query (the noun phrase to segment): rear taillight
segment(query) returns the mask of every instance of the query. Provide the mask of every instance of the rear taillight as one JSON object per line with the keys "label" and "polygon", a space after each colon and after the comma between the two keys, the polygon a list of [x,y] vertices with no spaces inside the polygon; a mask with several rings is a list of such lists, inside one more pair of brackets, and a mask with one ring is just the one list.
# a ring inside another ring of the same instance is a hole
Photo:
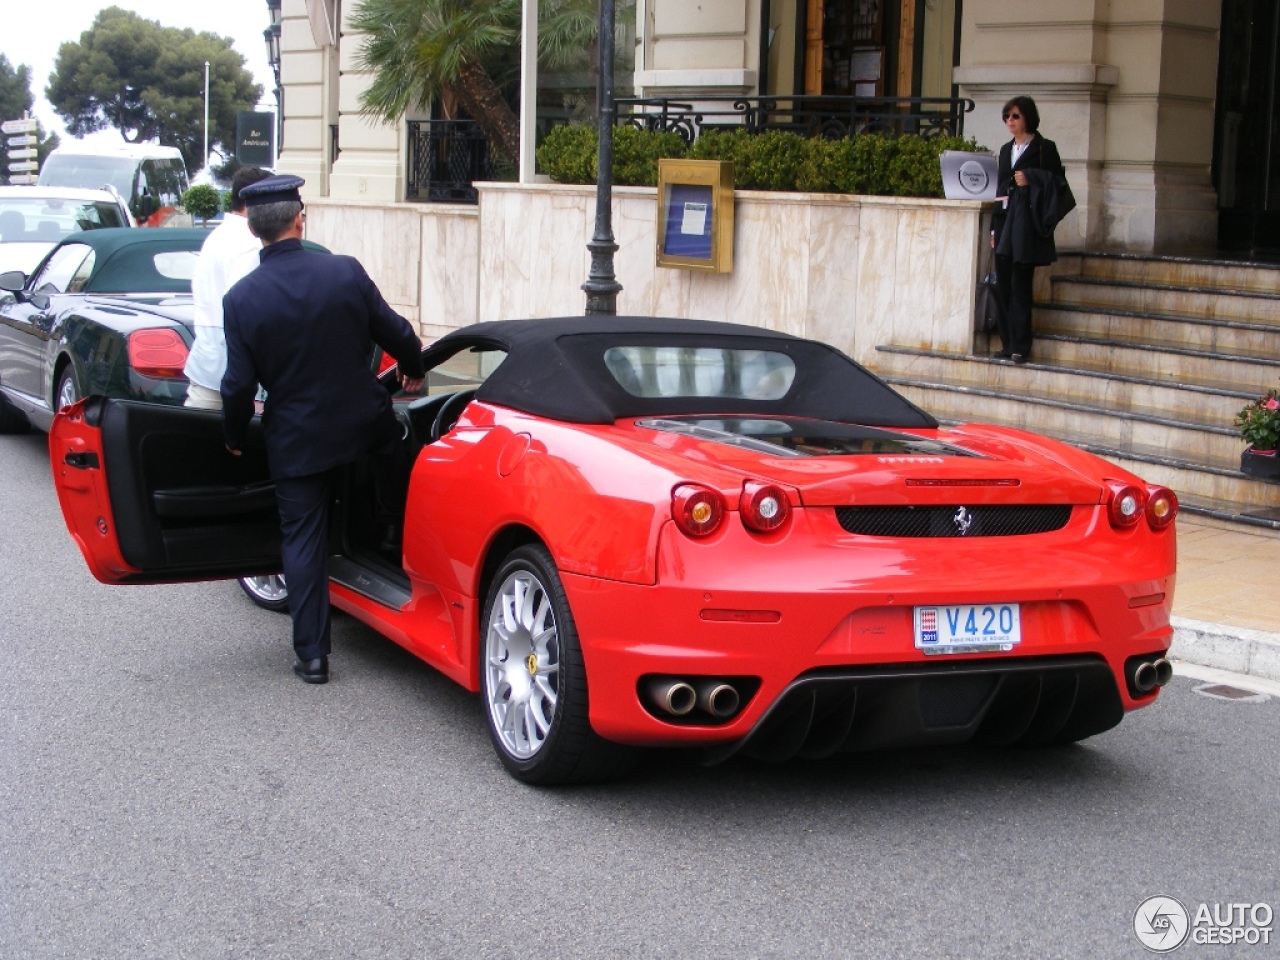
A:
{"label": "rear taillight", "polygon": [[1107,505],[1109,519],[1112,526],[1119,528],[1128,528],[1134,526],[1142,517],[1146,504],[1146,493],[1135,485],[1114,483],[1110,487],[1110,491]]}
{"label": "rear taillight", "polygon": [[1147,502],[1145,510],[1148,524],[1153,530],[1160,530],[1166,528],[1172,523],[1178,512],[1178,502],[1176,494],[1168,488],[1155,486],[1149,486],[1147,492]]}
{"label": "rear taillight", "polygon": [[791,508],[785,491],[780,486],[754,481],[747,481],[744,485],[739,506],[742,522],[748,529],[760,532],[768,532],[776,530],[783,526],[790,516]]}
{"label": "rear taillight", "polygon": [[672,495],[672,516],[678,527],[689,536],[697,538],[709,536],[719,528],[725,516],[726,510],[723,498],[718,491],[695,484],[681,484],[674,489]]}
{"label": "rear taillight", "polygon": [[180,378],[184,376],[183,369],[188,356],[188,347],[176,330],[162,328],[137,330],[128,336],[128,356],[130,367],[140,375],[156,378]]}

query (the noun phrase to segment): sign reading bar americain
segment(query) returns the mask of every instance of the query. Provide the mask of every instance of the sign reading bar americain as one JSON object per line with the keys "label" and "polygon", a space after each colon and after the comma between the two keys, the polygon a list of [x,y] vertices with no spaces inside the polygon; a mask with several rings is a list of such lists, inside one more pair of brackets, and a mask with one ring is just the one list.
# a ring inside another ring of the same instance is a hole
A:
{"label": "sign reading bar americain", "polygon": [[275,114],[268,112],[242,111],[237,113],[236,138],[236,158],[242,164],[270,168],[274,166],[275,150]]}

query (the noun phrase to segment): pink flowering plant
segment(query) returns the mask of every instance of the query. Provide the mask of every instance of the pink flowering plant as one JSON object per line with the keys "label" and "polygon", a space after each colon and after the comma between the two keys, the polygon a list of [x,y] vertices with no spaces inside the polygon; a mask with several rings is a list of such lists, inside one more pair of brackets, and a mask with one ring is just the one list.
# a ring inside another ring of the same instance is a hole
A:
{"label": "pink flowering plant", "polygon": [[1255,450],[1276,450],[1280,440],[1280,391],[1273,388],[1243,408],[1236,417],[1235,424],[1240,430],[1242,438]]}

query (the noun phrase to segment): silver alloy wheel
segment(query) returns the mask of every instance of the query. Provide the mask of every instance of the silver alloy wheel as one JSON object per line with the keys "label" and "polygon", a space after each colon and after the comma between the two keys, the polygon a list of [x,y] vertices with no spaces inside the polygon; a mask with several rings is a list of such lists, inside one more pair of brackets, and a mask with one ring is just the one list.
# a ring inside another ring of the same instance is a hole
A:
{"label": "silver alloy wheel", "polygon": [[522,760],[532,758],[546,742],[556,712],[560,655],[557,626],[552,599],[543,583],[531,571],[519,570],[511,574],[503,583],[491,611],[486,636],[487,704],[493,727],[510,755]]}
{"label": "silver alloy wheel", "polygon": [[245,577],[239,578],[238,583],[243,592],[258,606],[277,613],[288,612],[288,590],[284,575],[275,575]]}
{"label": "silver alloy wheel", "polygon": [[74,374],[69,368],[62,376],[59,382],[56,404],[58,410],[77,402],[80,398]]}

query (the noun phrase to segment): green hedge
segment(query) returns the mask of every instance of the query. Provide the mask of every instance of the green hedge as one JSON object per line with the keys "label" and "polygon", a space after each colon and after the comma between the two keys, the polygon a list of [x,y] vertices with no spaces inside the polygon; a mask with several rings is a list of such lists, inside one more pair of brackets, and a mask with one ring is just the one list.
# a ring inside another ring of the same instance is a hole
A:
{"label": "green hedge", "polygon": [[[614,129],[614,184],[656,186],[658,158],[680,157],[733,161],[736,189],[843,193],[914,197],[939,197],[943,195],[939,157],[943,150],[983,151],[972,138],[946,137],[926,139],[911,134],[894,138],[868,134],[839,140],[808,139],[789,132],[704,131],[689,149],[675,133],[646,131],[626,126]],[[555,182],[589,184],[596,182],[597,138],[594,127],[563,126],[552,129],[536,152],[539,165]]]}

